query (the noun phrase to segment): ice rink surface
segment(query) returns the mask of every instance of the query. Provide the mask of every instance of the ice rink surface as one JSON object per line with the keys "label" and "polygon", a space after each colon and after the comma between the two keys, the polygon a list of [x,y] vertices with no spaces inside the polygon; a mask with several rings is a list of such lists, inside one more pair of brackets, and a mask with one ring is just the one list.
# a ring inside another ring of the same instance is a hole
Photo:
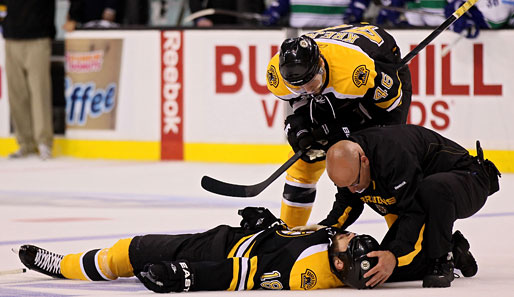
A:
{"label": "ice rink surface", "polygon": [[[44,162],[34,159],[13,161],[0,158],[0,272],[24,267],[11,249],[28,242],[61,254],[72,253],[111,246],[119,239],[147,233],[185,233],[203,231],[221,224],[239,225],[238,209],[249,205],[269,207],[278,216],[284,177],[283,176],[257,197],[247,199],[222,197],[204,191],[200,186],[201,176],[206,175],[232,183],[251,184],[258,183],[270,175],[280,165],[241,165],[171,162],[94,161],[60,158]],[[455,229],[461,230],[471,244],[471,250],[479,263],[479,272],[474,278],[457,278],[449,289],[421,289],[421,281],[387,284],[373,290],[357,290],[346,288],[311,291],[308,296],[450,296],[454,297],[465,296],[512,296],[514,289],[514,241],[511,236],[514,222],[514,175],[504,174],[501,180],[501,191],[491,196],[481,212],[470,218],[456,222]],[[121,279],[110,282],[91,282],[68,280],[56,280],[30,270],[25,274],[0,275],[0,296],[156,296],[133,278]],[[325,217],[331,207],[335,190],[325,174],[319,184],[317,198],[310,221],[314,223]],[[350,229],[355,232],[372,234],[380,241],[386,230],[385,223],[379,215],[365,208],[365,212]],[[272,294],[279,296],[305,296],[306,292],[292,291],[275,292],[258,290],[242,292],[198,292],[182,293],[188,296],[264,296]]]}

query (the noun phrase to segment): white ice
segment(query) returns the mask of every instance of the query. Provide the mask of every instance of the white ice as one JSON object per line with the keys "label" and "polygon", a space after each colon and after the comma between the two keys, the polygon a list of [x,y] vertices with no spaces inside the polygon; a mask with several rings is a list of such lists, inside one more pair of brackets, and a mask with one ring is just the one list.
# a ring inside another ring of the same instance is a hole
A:
{"label": "white ice", "polygon": [[[237,209],[250,205],[267,207],[279,214],[283,176],[257,197],[247,199],[223,197],[204,191],[200,186],[201,176],[208,175],[231,183],[251,184],[260,182],[277,169],[279,165],[244,165],[176,162],[151,162],[97,161],[60,158],[43,162],[36,159],[13,161],[0,158],[0,272],[24,267],[11,249],[22,244],[34,244],[58,253],[75,253],[97,248],[109,247],[119,239],[147,233],[179,233],[203,231],[220,224],[239,225]],[[462,231],[471,243],[471,249],[479,264],[479,272],[474,278],[457,278],[449,289],[423,289],[420,281],[384,285],[373,290],[357,290],[346,288],[312,291],[308,296],[455,296],[512,296],[514,289],[514,241],[511,233],[514,226],[514,175],[503,174],[500,192],[492,195],[481,211],[471,218],[457,221],[454,229]],[[135,278],[121,279],[111,282],[91,282],[68,280],[56,280],[30,270],[22,274],[0,275],[0,296],[123,296],[156,295],[143,287]],[[332,205],[335,189],[325,174],[319,184],[317,199],[310,221],[314,223],[325,217]],[[381,239],[387,228],[380,216],[367,209],[351,230],[361,233],[367,233]],[[305,292],[293,291],[274,292],[259,290],[242,292],[190,292],[183,296],[229,296],[243,295],[262,296],[273,294],[284,296],[305,296]]]}

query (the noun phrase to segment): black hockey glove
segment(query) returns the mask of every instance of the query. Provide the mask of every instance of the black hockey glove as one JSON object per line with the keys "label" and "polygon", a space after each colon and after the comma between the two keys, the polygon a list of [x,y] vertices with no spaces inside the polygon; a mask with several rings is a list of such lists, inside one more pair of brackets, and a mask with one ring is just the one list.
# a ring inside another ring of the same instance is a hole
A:
{"label": "black hockey glove", "polygon": [[138,273],[137,277],[144,285],[148,289],[157,293],[184,292],[189,291],[193,285],[194,275],[189,267],[189,263],[185,260],[184,260],[169,262],[165,261],[155,264],[146,264],[142,272]]}
{"label": "black hockey glove", "polygon": [[295,153],[301,150],[306,152],[301,157],[302,160],[309,163],[320,161],[325,159],[325,152],[323,149],[323,145],[315,141],[311,126],[310,121],[303,116],[296,114],[292,114],[287,117],[285,121],[285,130],[288,141]]}
{"label": "black hockey glove", "polygon": [[284,224],[281,220],[275,217],[267,208],[261,207],[246,207],[246,208],[238,210],[238,214],[243,218],[240,223],[240,225],[243,229],[250,230],[262,230],[276,225],[280,225]]}
{"label": "black hockey glove", "polygon": [[310,121],[301,115],[295,114],[291,114],[286,118],[285,123],[285,131],[289,143],[293,149],[295,153],[301,150],[305,151],[309,149],[314,142],[314,138],[312,134],[312,130]]}
{"label": "black hockey glove", "polygon": [[341,140],[347,140],[350,135],[350,131],[349,127],[336,121],[332,121],[314,129],[312,133],[316,141],[316,142],[324,144],[324,149],[328,150],[332,145]]}

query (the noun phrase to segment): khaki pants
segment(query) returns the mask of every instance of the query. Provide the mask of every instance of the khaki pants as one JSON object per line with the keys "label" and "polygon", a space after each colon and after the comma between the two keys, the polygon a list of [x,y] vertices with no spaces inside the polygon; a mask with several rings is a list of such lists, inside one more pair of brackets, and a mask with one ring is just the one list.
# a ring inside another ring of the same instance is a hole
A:
{"label": "khaki pants", "polygon": [[13,126],[14,124],[15,135],[20,148],[25,152],[35,152],[37,145],[42,144],[52,147],[53,139],[52,104],[50,64],[51,48],[51,38],[41,38],[39,39],[20,40],[6,39],[5,44],[6,72],[10,110]]}

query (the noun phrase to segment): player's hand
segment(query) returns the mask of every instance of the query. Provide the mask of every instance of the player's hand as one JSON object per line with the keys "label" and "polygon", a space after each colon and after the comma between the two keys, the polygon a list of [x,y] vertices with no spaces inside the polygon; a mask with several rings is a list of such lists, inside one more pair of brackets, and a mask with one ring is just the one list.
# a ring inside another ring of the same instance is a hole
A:
{"label": "player's hand", "polygon": [[286,118],[285,123],[285,131],[289,143],[295,152],[298,152],[300,149],[305,151],[311,148],[311,147],[314,142],[314,137],[312,134],[312,130],[311,125],[308,119],[301,115],[295,114],[291,114]]}
{"label": "player's hand", "polygon": [[158,293],[164,293],[190,291],[193,281],[193,274],[189,266],[188,262],[184,260],[169,262],[165,261],[155,264],[146,264],[143,271],[137,274],[138,279],[143,283],[146,288]]}
{"label": "player's hand", "polygon": [[316,224],[311,224],[313,225],[299,226],[297,226],[290,229],[293,231],[317,231],[321,229],[326,228],[327,226]]}
{"label": "player's hand", "polygon": [[364,275],[364,278],[371,277],[366,284],[366,286],[371,287],[375,287],[385,282],[391,275],[396,266],[397,262],[396,257],[389,251],[374,251],[367,254],[368,257],[378,257],[378,264],[375,266]]}

